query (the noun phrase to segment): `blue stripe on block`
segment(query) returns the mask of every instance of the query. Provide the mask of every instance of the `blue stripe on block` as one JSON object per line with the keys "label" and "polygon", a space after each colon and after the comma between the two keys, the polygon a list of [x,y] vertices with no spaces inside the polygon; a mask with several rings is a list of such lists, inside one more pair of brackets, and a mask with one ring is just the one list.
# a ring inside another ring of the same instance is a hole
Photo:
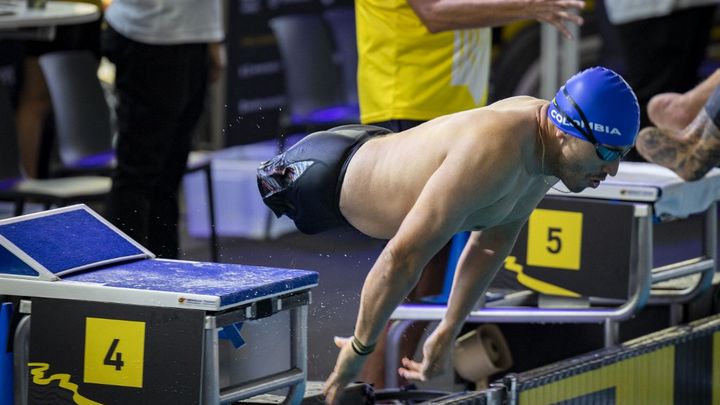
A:
{"label": "blue stripe on block", "polygon": [[221,339],[229,340],[232,344],[235,349],[239,349],[241,347],[245,345],[245,341],[240,334],[243,322],[239,322],[223,327],[218,333],[218,337]]}
{"label": "blue stripe on block", "polygon": [[280,294],[284,292],[318,284],[318,273],[310,271],[228,264],[153,259],[136,261],[65,276],[64,280],[70,281],[100,283],[112,287],[206,295],[220,297],[221,307],[244,302],[260,300],[264,297]]}
{"label": "blue stripe on block", "polygon": [[142,251],[88,212],[78,209],[7,224],[0,226],[0,234],[6,238],[54,274],[70,269],[107,260],[142,254]]}

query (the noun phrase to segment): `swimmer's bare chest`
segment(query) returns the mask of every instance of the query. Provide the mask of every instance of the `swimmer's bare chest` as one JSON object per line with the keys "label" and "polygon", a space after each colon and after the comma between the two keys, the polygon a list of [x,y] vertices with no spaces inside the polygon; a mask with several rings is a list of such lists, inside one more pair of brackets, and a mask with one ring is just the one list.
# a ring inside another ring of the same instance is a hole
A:
{"label": "swimmer's bare chest", "polygon": [[499,225],[527,218],[528,216],[544,196],[546,191],[543,187],[532,186],[523,190],[513,190],[502,198],[489,206],[480,208],[467,217],[463,225],[463,231],[478,231]]}

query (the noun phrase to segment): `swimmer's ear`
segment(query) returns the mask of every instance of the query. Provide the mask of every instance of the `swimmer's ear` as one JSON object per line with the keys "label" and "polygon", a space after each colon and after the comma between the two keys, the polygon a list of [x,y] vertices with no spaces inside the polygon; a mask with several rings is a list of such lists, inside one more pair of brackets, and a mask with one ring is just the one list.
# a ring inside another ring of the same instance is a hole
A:
{"label": "swimmer's ear", "polygon": [[555,128],[554,134],[555,138],[556,138],[561,141],[561,142],[565,140],[569,135],[558,128]]}

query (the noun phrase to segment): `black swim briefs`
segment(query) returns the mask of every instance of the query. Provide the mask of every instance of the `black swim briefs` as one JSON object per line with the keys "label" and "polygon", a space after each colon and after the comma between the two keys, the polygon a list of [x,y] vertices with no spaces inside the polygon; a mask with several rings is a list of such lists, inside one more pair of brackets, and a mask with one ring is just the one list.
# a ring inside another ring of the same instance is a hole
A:
{"label": "black swim briefs", "polygon": [[317,233],[348,224],[340,212],[339,205],[340,192],[348,164],[356,151],[371,137],[390,133],[388,129],[366,125],[346,125],[310,134],[285,152],[261,164],[257,171],[258,186],[264,202],[278,217],[285,215],[294,220],[296,226],[301,232],[309,234]]}

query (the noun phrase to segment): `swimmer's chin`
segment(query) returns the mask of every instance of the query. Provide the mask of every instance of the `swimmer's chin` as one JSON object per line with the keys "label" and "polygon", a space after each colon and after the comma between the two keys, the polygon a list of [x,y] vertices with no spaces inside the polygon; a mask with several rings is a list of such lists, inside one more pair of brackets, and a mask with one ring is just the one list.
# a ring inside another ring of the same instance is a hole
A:
{"label": "swimmer's chin", "polygon": [[586,188],[590,187],[597,188],[592,186],[592,184],[586,185],[582,185],[578,184],[570,185],[563,183],[564,185],[570,192],[575,193],[579,193],[586,189]]}
{"label": "swimmer's chin", "polygon": [[587,188],[597,189],[602,181],[600,180],[591,180],[588,185],[578,185],[572,188],[570,187],[567,188],[572,192],[577,193],[581,192]]}

